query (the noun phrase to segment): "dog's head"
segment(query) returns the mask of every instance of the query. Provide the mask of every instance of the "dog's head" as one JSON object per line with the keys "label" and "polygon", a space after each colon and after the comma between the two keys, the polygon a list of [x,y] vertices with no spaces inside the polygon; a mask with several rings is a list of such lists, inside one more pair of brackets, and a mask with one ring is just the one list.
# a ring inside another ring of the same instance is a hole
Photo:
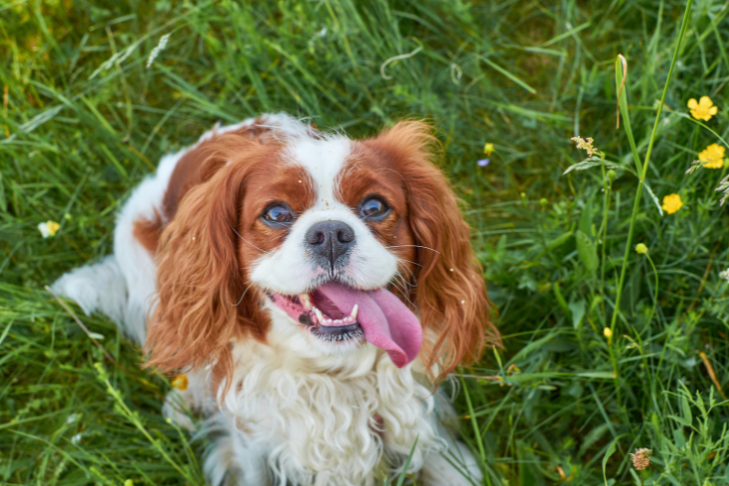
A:
{"label": "dog's head", "polygon": [[432,163],[436,141],[429,126],[420,122],[402,122],[372,138],[354,141],[340,134],[322,135],[317,129],[277,115],[255,125],[215,136],[197,146],[180,160],[165,199],[170,218],[157,249],[159,298],[151,322],[148,343],[152,364],[170,370],[216,362],[222,370],[231,370],[231,341],[252,338],[310,359],[355,359],[360,348],[372,346],[386,350],[393,362],[401,368],[421,354],[428,369],[441,378],[458,364],[475,359],[487,341],[498,341],[498,334],[488,321],[489,308],[482,274],[469,243],[469,228],[460,215],[455,198],[442,172]]}

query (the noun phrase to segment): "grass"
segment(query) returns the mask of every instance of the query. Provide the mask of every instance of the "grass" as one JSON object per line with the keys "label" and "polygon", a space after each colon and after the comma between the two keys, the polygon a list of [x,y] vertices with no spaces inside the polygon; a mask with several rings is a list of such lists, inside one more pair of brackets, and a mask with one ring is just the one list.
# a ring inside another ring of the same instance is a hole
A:
{"label": "grass", "polygon": [[[505,348],[487,353],[480,365],[461,373],[458,399],[464,438],[482,463],[488,485],[598,484],[729,485],[729,372],[729,285],[718,273],[729,266],[728,218],[715,189],[727,168],[684,174],[704,148],[729,139],[729,20],[729,2],[696,0],[687,16],[682,43],[678,43],[687,2],[622,0],[591,2],[412,0],[355,2],[344,0],[257,2],[91,2],[6,0],[0,6],[0,83],[5,91],[0,151],[0,483],[5,484],[201,484],[200,448],[159,414],[168,379],[139,370],[140,350],[120,337],[113,324],[98,315],[83,320],[118,364],[111,363],[43,287],[69,269],[110,253],[114,215],[135,184],[152,171],[161,154],[188,144],[216,121],[231,122],[263,112],[282,111],[312,117],[319,127],[341,127],[354,136],[369,135],[403,117],[426,117],[436,125],[447,156],[443,163],[473,228],[473,243],[483,263]],[[705,95],[720,107],[717,116],[700,123],[688,116],[687,101]],[[569,139],[589,136],[604,154],[563,175],[565,169],[587,157]],[[629,452],[651,448],[653,465],[642,472],[632,469]],[[685,205],[673,215],[658,212],[663,196],[678,193]],[[47,219],[62,223],[56,236],[44,240],[36,226]],[[478,167],[486,141],[497,148],[487,167]],[[147,68],[148,56],[165,34],[170,41]],[[627,60],[627,79],[621,92],[622,72],[619,53]],[[616,129],[616,106],[620,95],[621,127]],[[647,255],[634,252],[637,242],[647,245]]]}

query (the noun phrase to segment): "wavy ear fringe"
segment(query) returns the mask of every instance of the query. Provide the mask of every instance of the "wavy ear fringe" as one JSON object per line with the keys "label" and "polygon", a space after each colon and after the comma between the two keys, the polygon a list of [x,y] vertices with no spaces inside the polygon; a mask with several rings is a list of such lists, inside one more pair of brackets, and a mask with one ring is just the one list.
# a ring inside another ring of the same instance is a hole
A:
{"label": "wavy ear fringe", "polygon": [[165,373],[212,364],[227,376],[233,371],[230,341],[248,334],[263,341],[270,321],[260,311],[258,292],[248,288],[246,266],[241,260],[237,231],[248,168],[270,154],[272,148],[231,135],[223,135],[214,142],[200,147],[202,161],[196,175],[196,183],[182,196],[174,218],[163,231],[158,250],[158,298],[150,320],[148,337],[145,348],[151,359],[145,366],[155,366]]}
{"label": "wavy ear fringe", "polygon": [[456,198],[441,170],[431,161],[438,145],[431,126],[419,121],[401,122],[368,142],[391,161],[403,178],[407,193],[410,226],[416,243],[417,263],[421,266],[416,274],[417,284],[411,297],[420,310],[422,324],[426,331],[431,330],[436,336],[434,341],[425,340],[423,348],[425,362],[437,382],[460,365],[468,365],[479,359],[487,345],[501,346],[500,334],[489,320],[490,304],[487,297],[482,268],[471,248],[469,228],[458,208]]}

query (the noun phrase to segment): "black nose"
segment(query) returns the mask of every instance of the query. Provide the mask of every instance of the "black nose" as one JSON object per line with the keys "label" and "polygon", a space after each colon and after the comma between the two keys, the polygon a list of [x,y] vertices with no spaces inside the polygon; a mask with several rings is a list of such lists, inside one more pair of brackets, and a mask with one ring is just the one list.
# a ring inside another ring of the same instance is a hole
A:
{"label": "black nose", "polygon": [[320,259],[324,260],[333,267],[338,258],[347,253],[354,244],[355,240],[354,232],[350,226],[343,222],[339,221],[325,221],[314,224],[306,233],[305,240],[307,245]]}

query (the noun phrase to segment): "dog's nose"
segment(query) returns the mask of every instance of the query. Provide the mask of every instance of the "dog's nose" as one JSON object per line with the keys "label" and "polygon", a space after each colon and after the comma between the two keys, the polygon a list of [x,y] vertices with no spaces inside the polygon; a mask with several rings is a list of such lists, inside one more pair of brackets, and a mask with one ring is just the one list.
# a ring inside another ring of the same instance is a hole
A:
{"label": "dog's nose", "polygon": [[307,245],[319,256],[324,258],[333,266],[338,258],[348,252],[354,244],[355,240],[354,232],[350,226],[343,222],[339,221],[325,221],[314,224],[307,232],[305,238]]}

